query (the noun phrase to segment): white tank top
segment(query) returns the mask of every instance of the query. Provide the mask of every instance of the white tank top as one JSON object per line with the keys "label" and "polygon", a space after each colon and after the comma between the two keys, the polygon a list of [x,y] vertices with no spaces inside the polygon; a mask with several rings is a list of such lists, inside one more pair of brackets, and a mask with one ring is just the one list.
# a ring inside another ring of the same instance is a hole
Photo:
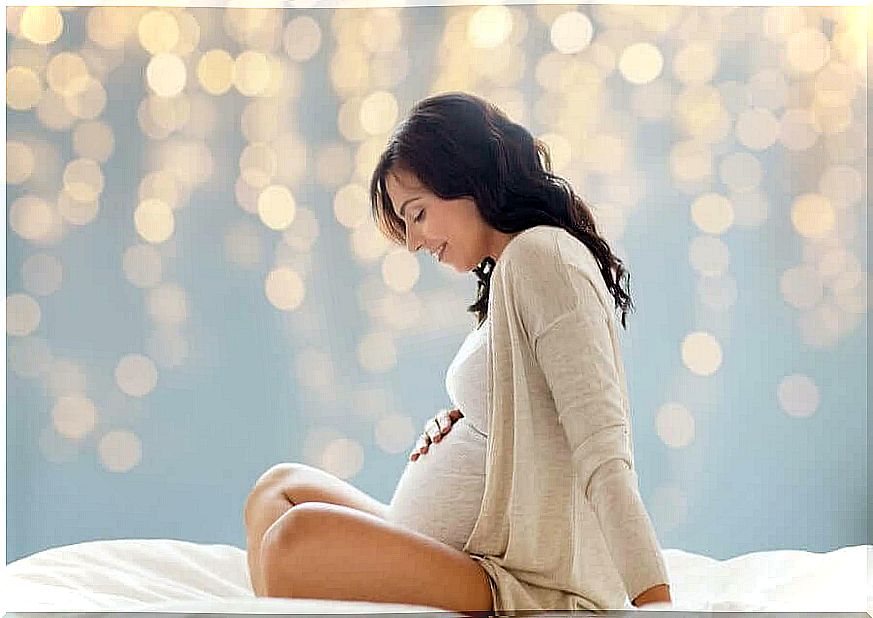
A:
{"label": "white tank top", "polygon": [[408,462],[395,490],[388,510],[391,521],[424,534],[460,550],[465,546],[479,513],[484,489],[484,475],[489,409],[488,380],[490,317],[479,328],[469,333],[446,372],[446,389],[454,407],[460,409],[464,416],[454,424],[451,431],[438,443],[430,445],[429,451],[413,462]]}

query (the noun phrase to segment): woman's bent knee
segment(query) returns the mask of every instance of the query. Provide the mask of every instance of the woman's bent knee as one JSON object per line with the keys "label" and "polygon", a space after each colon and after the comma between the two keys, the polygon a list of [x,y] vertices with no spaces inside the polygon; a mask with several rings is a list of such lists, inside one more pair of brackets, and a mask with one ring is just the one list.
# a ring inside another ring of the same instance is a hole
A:
{"label": "woman's bent knee", "polygon": [[300,465],[295,463],[281,463],[273,466],[259,477],[246,499],[244,507],[244,519],[248,524],[264,499],[270,500],[283,496],[287,497],[286,491],[293,481],[293,477],[299,472]]}

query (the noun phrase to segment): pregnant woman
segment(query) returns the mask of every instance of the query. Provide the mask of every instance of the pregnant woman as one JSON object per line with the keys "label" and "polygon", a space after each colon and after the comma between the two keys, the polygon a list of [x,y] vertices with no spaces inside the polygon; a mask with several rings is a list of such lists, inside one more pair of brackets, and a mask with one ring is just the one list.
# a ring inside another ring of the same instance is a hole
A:
{"label": "pregnant woman", "polygon": [[546,146],[488,102],[466,93],[447,93],[420,101],[394,132],[373,173],[371,197],[375,221],[384,234],[413,253],[423,249],[458,272],[473,272],[478,278],[478,299],[468,308],[478,319],[446,373],[446,389],[456,409],[434,418],[411,456],[388,506],[324,471],[298,464],[278,464],[258,479],[245,504],[249,571],[257,596],[355,600],[423,605],[461,612],[531,609],[620,609],[628,599],[636,606],[671,602],[663,555],[639,492],[633,457],[628,398],[613,307],[620,309],[622,327],[632,302],[621,282],[627,271],[597,231],[590,211],[565,180],[551,173]]}

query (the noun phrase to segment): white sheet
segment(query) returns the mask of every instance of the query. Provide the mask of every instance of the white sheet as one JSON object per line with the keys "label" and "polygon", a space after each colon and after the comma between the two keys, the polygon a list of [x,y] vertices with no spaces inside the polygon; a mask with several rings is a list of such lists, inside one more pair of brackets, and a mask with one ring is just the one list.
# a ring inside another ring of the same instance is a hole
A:
{"label": "white sheet", "polygon": [[[323,600],[258,598],[253,595],[248,577],[245,550],[229,545],[196,543],[170,539],[121,539],[87,542],[45,550],[6,565],[0,574],[0,604],[5,611],[148,611],[214,613],[370,613],[434,611],[431,607]],[[703,611],[794,611],[873,612],[873,545],[862,545],[821,553],[793,550],[754,552],[722,561],[676,549],[663,550],[670,576],[674,610]],[[651,604],[647,609],[662,609]]]}

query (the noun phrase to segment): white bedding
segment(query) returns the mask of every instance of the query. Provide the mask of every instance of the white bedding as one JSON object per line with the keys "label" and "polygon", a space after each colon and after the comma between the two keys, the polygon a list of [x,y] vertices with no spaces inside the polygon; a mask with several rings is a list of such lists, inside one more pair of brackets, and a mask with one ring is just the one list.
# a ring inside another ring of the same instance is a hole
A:
{"label": "white bedding", "polygon": [[[73,612],[106,611],[144,611],[218,613],[373,613],[434,611],[429,607],[321,600],[260,598],[254,596],[248,578],[245,550],[231,545],[195,543],[169,539],[123,539],[86,542],[48,549],[10,563],[0,573],[0,609],[7,611],[54,611]],[[871,612],[873,608],[873,545],[859,545],[822,553],[793,550],[754,552],[722,561],[676,549],[663,550],[670,577],[674,610]]]}

